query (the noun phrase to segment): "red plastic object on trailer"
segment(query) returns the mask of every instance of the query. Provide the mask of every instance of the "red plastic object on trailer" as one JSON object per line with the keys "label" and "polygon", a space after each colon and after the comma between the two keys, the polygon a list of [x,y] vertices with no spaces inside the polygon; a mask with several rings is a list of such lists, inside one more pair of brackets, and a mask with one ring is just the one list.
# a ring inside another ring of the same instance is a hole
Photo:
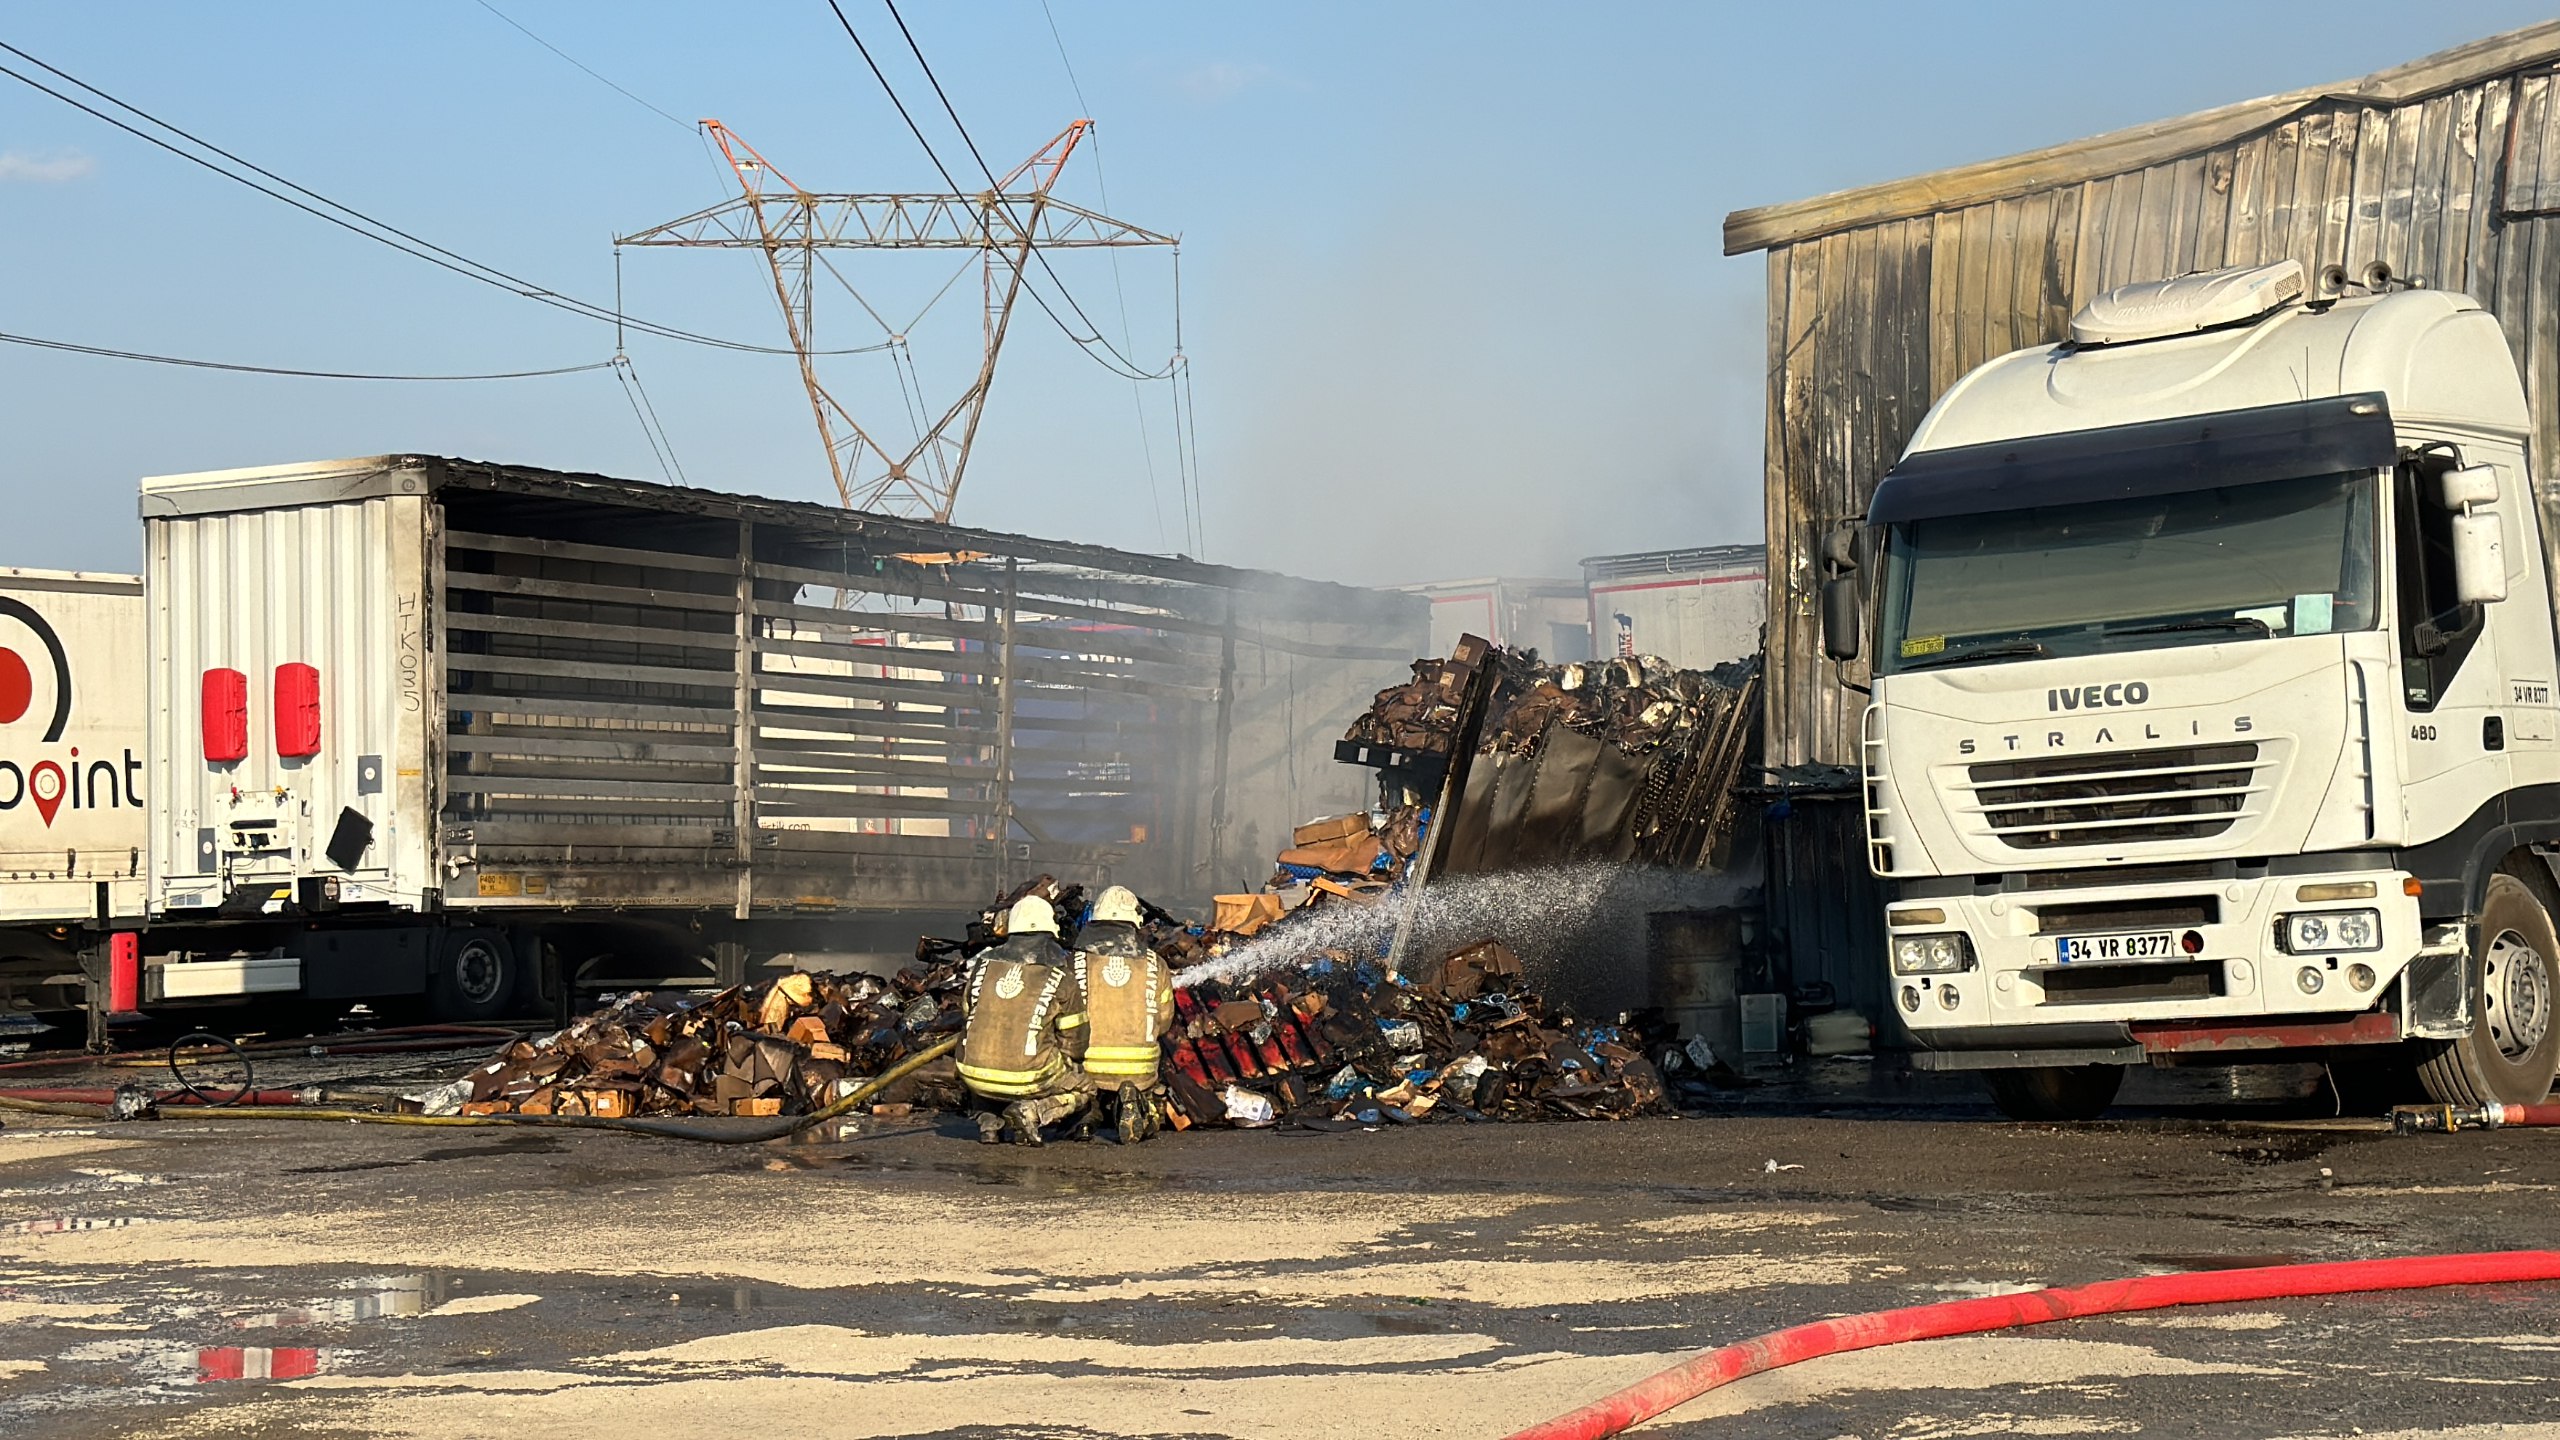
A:
{"label": "red plastic object on trailer", "polygon": [[321,744],[321,709],[319,675],[315,667],[303,662],[288,662],[277,666],[274,673],[274,726],[277,755],[284,758],[301,758],[317,754]]}
{"label": "red plastic object on trailer", "polygon": [[139,1010],[141,994],[141,963],[137,933],[113,933],[109,938],[108,991],[109,1013],[119,1015],[133,1014]]}
{"label": "red plastic object on trailer", "polygon": [[244,760],[248,753],[247,676],[235,668],[209,668],[202,675],[201,727],[204,759],[209,762],[222,763]]}

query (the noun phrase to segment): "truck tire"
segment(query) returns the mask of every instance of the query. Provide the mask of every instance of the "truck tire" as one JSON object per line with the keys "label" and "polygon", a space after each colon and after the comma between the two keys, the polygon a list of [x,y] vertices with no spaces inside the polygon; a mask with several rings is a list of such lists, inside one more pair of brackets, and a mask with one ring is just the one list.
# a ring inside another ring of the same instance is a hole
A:
{"label": "truck tire", "polygon": [[2428,1043],[2422,1051],[2418,1074],[2429,1096],[2438,1103],[2469,1108],[2492,1104],[2532,1104],[2547,1098],[2560,1071],[2560,1023],[2555,1023],[2555,1003],[2560,1003],[2560,929],[2555,929],[2553,884],[2536,859],[2515,857],[2490,878],[2472,936],[2479,984],[2472,1032],[2458,1039]]}
{"label": "truck tire", "polygon": [[2006,1117],[2022,1121],[2083,1121],[2098,1118],[2112,1103],[2124,1079],[2123,1065],[2098,1064],[2075,1066],[2045,1066],[1986,1070],[1982,1074],[1995,1104]]}
{"label": "truck tire", "polygon": [[473,1022],[500,1018],[513,1012],[521,979],[516,958],[504,935],[494,931],[456,929],[445,932],[428,981],[429,1012],[439,1020]]}

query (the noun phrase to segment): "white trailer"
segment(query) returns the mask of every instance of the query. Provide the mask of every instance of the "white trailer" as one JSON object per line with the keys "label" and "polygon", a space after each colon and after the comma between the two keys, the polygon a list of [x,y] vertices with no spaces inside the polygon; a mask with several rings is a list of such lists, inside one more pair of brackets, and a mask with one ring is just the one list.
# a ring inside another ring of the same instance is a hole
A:
{"label": "white trailer", "polygon": [[1766,554],[1761,545],[1724,545],[1584,558],[1590,630],[1598,653],[1623,656],[1660,655],[1677,667],[1705,670],[1759,654],[1765,618]]}
{"label": "white trailer", "polygon": [[1947,391],[1876,491],[1862,524],[1825,542],[1824,626],[1834,659],[1859,650],[1861,577],[1872,572],[1874,683],[1863,744],[1870,862],[1892,886],[1885,965],[1923,1065],[1984,1070],[2003,1106],[2019,1116],[2086,1116],[2105,1108],[2128,1064],[2404,1057],[2446,1104],[2540,1101],[2559,1071],[2560,696],[2550,538],[2518,370],[2498,321],[2468,297],[2369,281],[2306,296],[2302,268],[2289,262],[2110,291],[2073,318],[2071,341],[1992,360]]}
{"label": "white trailer", "polygon": [[0,1015],[75,1008],[88,981],[82,962],[114,919],[141,914],[144,882],[147,711],[143,691],[143,585],[137,576],[0,568]]}
{"label": "white trailer", "polygon": [[905,953],[920,923],[953,924],[1010,882],[1041,871],[1187,900],[1232,873],[1220,856],[1268,853],[1233,816],[1343,808],[1358,791],[1303,793],[1288,755],[1339,729],[1417,651],[1427,619],[1420,598],[819,506],[436,457],[385,456],[146,479],[142,491],[149,614],[145,1001],[288,993],[320,1002],[421,994],[442,1015],[484,1017],[573,983],[736,983],[754,958],[779,952]]}

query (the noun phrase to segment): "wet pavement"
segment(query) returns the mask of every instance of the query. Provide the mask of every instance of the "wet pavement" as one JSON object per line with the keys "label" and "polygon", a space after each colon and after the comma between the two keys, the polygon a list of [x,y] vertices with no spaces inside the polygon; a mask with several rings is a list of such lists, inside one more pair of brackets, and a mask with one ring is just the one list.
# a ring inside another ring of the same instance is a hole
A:
{"label": "wet pavement", "polygon": [[[1639,1377],[1692,1350],[1825,1315],[2149,1272],[2552,1244],[2560,1227],[2560,1132],[2390,1138],[2302,1076],[2261,1077],[2235,1097],[2220,1073],[2138,1077],[2120,1118],[2084,1127],[2010,1125],[1958,1086],[1880,1061],[1832,1061],[1720,1101],[1717,1114],[1616,1124],[1432,1125],[1372,1133],[1196,1132],[1137,1147],[982,1148],[953,1120],[867,1121],[806,1143],[725,1148],[585,1132],[444,1129],[172,1118],[122,1126],[8,1116],[0,1157],[0,1434],[55,1436],[548,1436],[697,1431],[805,1436],[1497,1436]],[[1865,1352],[1742,1382],[1642,1431],[1666,1436],[2341,1435],[2560,1436],[2560,1285],[2199,1308]]]}

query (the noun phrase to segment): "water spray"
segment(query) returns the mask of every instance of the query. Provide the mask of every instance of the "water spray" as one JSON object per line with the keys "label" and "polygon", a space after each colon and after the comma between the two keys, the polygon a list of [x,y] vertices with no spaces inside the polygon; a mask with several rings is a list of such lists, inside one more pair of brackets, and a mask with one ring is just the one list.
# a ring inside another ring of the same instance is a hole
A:
{"label": "water spray", "polygon": [[1590,959],[1626,953],[1640,945],[1644,917],[1655,911],[1714,908],[1734,904],[1751,882],[1733,876],[1605,863],[1589,863],[1563,868],[1444,878],[1418,891],[1402,891],[1376,902],[1336,901],[1290,915],[1222,955],[1186,968],[1172,977],[1176,988],[1244,981],[1330,953],[1382,962],[1401,925],[1410,918],[1413,944],[1432,954],[1485,938],[1500,940],[1531,966],[1561,974]]}

